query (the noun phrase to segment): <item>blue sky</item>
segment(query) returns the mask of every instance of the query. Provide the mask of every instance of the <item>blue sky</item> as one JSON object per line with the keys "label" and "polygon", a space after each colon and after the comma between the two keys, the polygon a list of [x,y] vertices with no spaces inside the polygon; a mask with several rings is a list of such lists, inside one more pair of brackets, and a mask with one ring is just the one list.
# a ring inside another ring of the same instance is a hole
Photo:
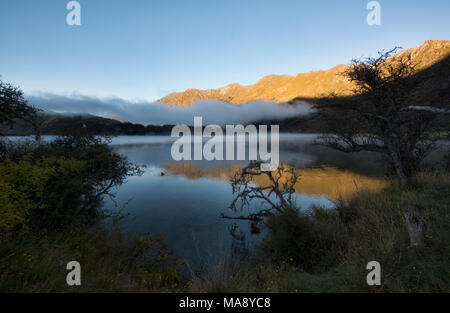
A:
{"label": "blue sky", "polygon": [[323,1],[279,0],[275,1],[259,0],[80,0],[82,26],[66,26],[66,0],[0,0],[0,74],[3,80],[19,85],[28,94],[47,92],[65,95],[76,93],[99,97],[120,97],[126,99],[152,101],[174,91],[181,91],[188,88],[216,88],[235,82],[245,85],[254,83],[263,76],[270,74],[294,74],[311,70],[326,69],[340,63],[348,63],[351,58],[376,54],[378,50],[399,45],[407,48],[416,46],[428,39],[450,39],[450,0],[421,1],[389,0],[379,1],[382,7],[381,26],[367,26],[366,21],[368,0]]}

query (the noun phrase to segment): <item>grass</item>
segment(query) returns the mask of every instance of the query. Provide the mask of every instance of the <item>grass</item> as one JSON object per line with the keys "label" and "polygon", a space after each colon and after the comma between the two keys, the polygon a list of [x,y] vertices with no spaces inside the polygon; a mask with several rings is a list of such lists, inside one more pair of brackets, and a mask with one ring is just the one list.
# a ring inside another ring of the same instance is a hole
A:
{"label": "grass", "polygon": [[[447,170],[436,169],[419,172],[408,188],[402,188],[392,181],[384,189],[376,191],[360,190],[351,200],[340,204],[334,211],[325,211],[317,207],[311,216],[303,216],[294,210],[287,215],[274,216],[266,222],[267,236],[257,256],[235,263],[219,262],[209,270],[187,275],[182,260],[169,254],[161,236],[125,235],[118,227],[108,228],[102,226],[88,227],[72,227],[56,234],[29,234],[20,238],[3,239],[0,246],[0,291],[7,292],[293,292],[450,292],[450,175]],[[417,210],[426,220],[428,225],[423,246],[410,246],[408,234],[402,211]],[[67,273],[66,264],[73,260],[80,261],[82,272],[82,286],[68,287],[65,281]],[[374,260],[381,264],[381,286],[367,286],[366,281],[366,263]]]}
{"label": "grass", "polygon": [[[433,171],[419,173],[408,188],[401,188],[393,183],[381,193],[363,192],[351,200],[347,209],[356,212],[354,221],[350,222],[348,226],[351,236],[348,246],[348,252],[339,269],[341,273],[341,285],[352,291],[409,292],[427,292],[450,291],[450,177],[448,172]],[[428,223],[423,246],[410,246],[408,233],[402,211],[415,211],[422,215]],[[364,274],[364,264],[372,260],[380,262],[383,271],[382,286],[376,289],[367,286],[361,278]]]}
{"label": "grass", "polygon": [[[266,257],[259,257],[247,263],[221,270],[212,275],[194,277],[190,291],[268,292],[450,292],[450,176],[449,172],[440,168],[419,173],[407,188],[402,188],[393,180],[381,191],[362,190],[346,203],[342,202],[334,211],[326,211],[316,208],[313,217],[290,212],[272,217],[267,221],[268,235],[265,241]],[[413,210],[420,213],[426,220],[428,226],[422,246],[410,246],[408,232],[402,212]],[[381,286],[368,286],[366,282],[366,264],[371,261],[378,261],[381,265]]]}
{"label": "grass", "polygon": [[[167,254],[163,238],[157,236],[151,237],[139,235],[131,236],[126,235],[118,228],[111,229],[101,226],[89,227],[73,227],[57,234],[50,234],[28,235],[20,239],[12,240],[3,240],[0,249],[0,291],[5,292],[169,292],[177,291],[180,287],[182,260]],[[66,276],[69,272],[66,268],[67,262],[77,260],[81,265],[81,286],[68,287],[66,283]]]}

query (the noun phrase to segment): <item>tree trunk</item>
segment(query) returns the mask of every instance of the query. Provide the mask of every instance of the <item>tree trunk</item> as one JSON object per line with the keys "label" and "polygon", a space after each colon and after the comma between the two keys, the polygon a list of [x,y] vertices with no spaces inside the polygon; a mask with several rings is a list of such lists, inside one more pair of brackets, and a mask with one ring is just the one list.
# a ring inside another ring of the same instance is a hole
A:
{"label": "tree trunk", "polygon": [[389,147],[388,147],[390,154],[392,162],[398,177],[402,186],[403,186],[407,185],[408,181],[408,178],[404,169],[404,167],[401,160],[398,155],[394,150]]}
{"label": "tree trunk", "polygon": [[401,184],[402,186],[406,186],[408,182],[408,179],[400,163],[399,165],[395,165],[395,168]]}

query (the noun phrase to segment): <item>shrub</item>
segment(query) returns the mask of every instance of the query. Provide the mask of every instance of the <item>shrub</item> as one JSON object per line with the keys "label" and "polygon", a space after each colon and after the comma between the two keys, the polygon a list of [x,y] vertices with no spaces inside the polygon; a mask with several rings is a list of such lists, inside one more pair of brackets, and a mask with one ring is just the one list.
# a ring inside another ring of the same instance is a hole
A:
{"label": "shrub", "polygon": [[[4,242],[0,245],[0,292],[171,292],[180,290],[182,275],[180,266],[184,262],[179,258],[172,255],[165,247],[164,238],[157,236],[147,236],[126,234],[119,228],[114,227],[92,226],[80,226],[72,225],[59,232],[50,233],[44,236],[37,236],[31,232],[17,239]],[[66,284],[66,263],[76,259],[82,266],[82,286],[71,287]]]}
{"label": "shrub", "polygon": [[171,254],[167,245],[165,235],[161,234],[156,234],[152,236],[136,234],[135,237],[134,255],[139,255],[143,259],[138,263],[140,264],[136,274],[139,278],[141,284],[147,288],[159,288],[163,287],[167,288],[176,289],[182,287],[183,277],[182,273],[185,268],[185,264],[184,260]]}
{"label": "shrub", "polygon": [[[48,187],[54,179],[67,178],[76,174],[80,174],[83,170],[83,163],[73,159],[42,158],[33,163],[28,155],[21,160],[17,162],[7,160],[0,164],[0,231],[4,233],[10,233],[13,231],[26,231],[28,228],[30,216],[34,215],[36,211],[47,210],[50,204],[46,194]],[[53,212],[58,213],[58,211]]]}
{"label": "shrub", "polygon": [[346,229],[339,221],[334,213],[327,214],[325,219],[322,219],[325,215],[324,211],[316,209],[319,213],[318,217],[301,214],[295,209],[290,209],[285,212],[270,216],[266,222],[268,232],[263,244],[272,259],[280,261],[292,262],[304,270],[309,271],[319,271],[327,269],[337,262],[345,249]]}
{"label": "shrub", "polygon": [[443,166],[445,171],[450,172],[450,153],[447,153],[444,158],[443,162]]}
{"label": "shrub", "polygon": [[93,224],[99,221],[106,213],[101,207],[105,196],[114,196],[111,192],[113,188],[122,184],[128,175],[141,174],[140,168],[129,163],[126,158],[112,151],[106,138],[91,136],[68,136],[57,138],[51,142],[38,144],[26,143],[22,145],[11,145],[8,150],[8,160],[2,164],[3,173],[0,177],[0,183],[3,187],[0,197],[3,204],[2,213],[5,217],[3,228],[10,230],[24,225],[35,230],[45,229],[50,230],[58,230],[72,223]]}

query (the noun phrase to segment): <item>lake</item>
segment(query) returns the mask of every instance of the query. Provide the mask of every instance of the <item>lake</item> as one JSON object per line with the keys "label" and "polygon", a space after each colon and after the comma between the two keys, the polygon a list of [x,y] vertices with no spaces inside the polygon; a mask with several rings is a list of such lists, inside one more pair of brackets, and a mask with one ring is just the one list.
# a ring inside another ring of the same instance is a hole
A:
{"label": "lake", "polygon": [[[207,266],[219,259],[230,258],[246,249],[251,249],[253,244],[261,240],[262,235],[251,235],[249,221],[232,220],[221,218],[221,213],[234,214],[228,207],[233,199],[232,190],[228,180],[233,171],[246,165],[246,161],[188,161],[174,162],[171,157],[171,146],[175,139],[168,136],[120,136],[113,139],[111,145],[115,151],[128,157],[129,161],[146,167],[143,176],[129,177],[126,183],[115,190],[117,195],[115,199],[119,206],[125,206],[124,213],[131,213],[123,225],[127,231],[153,234],[159,232],[166,234],[169,247],[173,248],[174,254],[183,256],[193,269],[200,265]],[[383,165],[376,161],[378,157],[370,153],[346,154],[325,148],[311,145],[316,135],[296,134],[280,134],[280,162],[296,168],[302,175],[295,187],[296,192],[295,199],[298,207],[307,211],[313,204],[331,209],[334,200],[351,197],[358,189],[368,188],[375,189],[384,187],[384,183],[381,177],[385,171]],[[106,198],[105,207],[113,209],[114,203]],[[239,236],[230,236],[233,229]]]}
{"label": "lake", "polygon": [[[113,190],[116,194],[114,201],[106,197],[104,208],[129,213],[123,226],[126,231],[154,234],[163,232],[167,237],[167,242],[175,255],[184,257],[192,269],[198,269],[200,265],[207,267],[217,261],[241,256],[244,252],[249,252],[263,238],[264,230],[259,235],[251,234],[250,221],[223,219],[220,214],[234,215],[229,206],[234,198],[229,181],[232,173],[248,164],[244,161],[174,161],[171,156],[172,143],[177,139],[169,136],[119,136],[112,139],[111,147],[117,152],[127,157],[132,163],[145,166],[143,175],[130,177],[123,185]],[[310,134],[280,134],[279,149],[281,163],[294,168],[301,176],[295,187],[295,200],[298,208],[306,212],[313,205],[332,208],[336,200],[349,198],[361,189],[379,190],[387,184],[383,178],[386,172],[385,166],[379,160],[379,156],[373,153],[365,152],[347,154],[323,147],[310,145],[318,135]],[[426,161],[433,162],[439,159],[450,146],[450,141],[439,141],[439,148],[428,157]],[[15,141],[30,139],[32,137],[7,137]],[[264,181],[259,178],[253,183],[263,185]],[[43,140],[52,140],[53,136],[43,136]],[[247,211],[238,214],[245,215]]]}

